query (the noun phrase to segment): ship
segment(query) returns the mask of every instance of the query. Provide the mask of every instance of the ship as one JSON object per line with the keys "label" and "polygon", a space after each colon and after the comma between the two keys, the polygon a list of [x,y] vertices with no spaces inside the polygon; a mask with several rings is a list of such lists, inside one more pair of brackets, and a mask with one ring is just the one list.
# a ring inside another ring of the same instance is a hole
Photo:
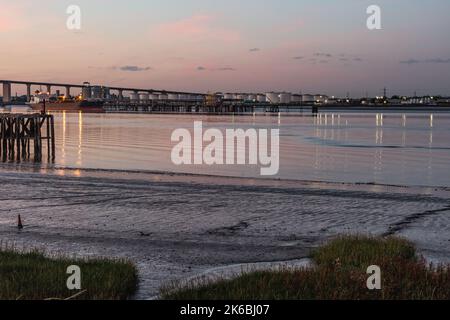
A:
{"label": "ship", "polygon": [[53,96],[48,94],[42,93],[36,93],[36,95],[32,96],[29,105],[34,111],[47,112],[72,112],[95,113],[104,113],[105,111],[103,107],[105,102],[101,100],[83,100],[80,96],[73,98],[67,98],[63,96]]}
{"label": "ship", "polygon": [[100,101],[88,101],[85,100],[81,101],[74,101],[56,102],[48,101],[50,102],[34,103],[30,103],[31,108],[36,111],[55,112],[73,112],[94,113],[104,113],[105,111],[103,107],[104,103]]}

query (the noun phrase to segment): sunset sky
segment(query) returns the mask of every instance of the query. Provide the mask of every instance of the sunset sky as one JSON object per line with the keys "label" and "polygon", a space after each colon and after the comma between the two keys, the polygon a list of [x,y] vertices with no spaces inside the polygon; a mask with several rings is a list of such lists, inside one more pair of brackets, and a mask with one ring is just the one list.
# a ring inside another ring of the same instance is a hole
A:
{"label": "sunset sky", "polygon": [[[40,1],[22,0],[0,0],[0,79],[79,83],[86,81],[98,84],[174,90],[259,92],[273,90],[344,95],[348,92],[353,96],[381,94],[384,86],[388,87],[390,94],[450,94],[450,18],[450,0],[377,0],[373,1],[359,0],[177,0],[44,0]],[[366,8],[373,3],[382,8],[382,30],[369,31],[366,27]],[[82,24],[80,32],[66,29],[66,10],[69,5],[80,5],[82,12]],[[21,92],[23,88],[12,89]]]}

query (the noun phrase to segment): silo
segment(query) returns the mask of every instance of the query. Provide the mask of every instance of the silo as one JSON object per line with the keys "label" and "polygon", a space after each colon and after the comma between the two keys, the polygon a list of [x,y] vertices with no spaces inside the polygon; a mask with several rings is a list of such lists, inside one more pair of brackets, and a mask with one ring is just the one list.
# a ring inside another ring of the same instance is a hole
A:
{"label": "silo", "polygon": [[257,97],[257,102],[262,102],[260,103],[266,102],[266,96],[263,94],[258,94]]}
{"label": "silo", "polygon": [[287,92],[282,92],[284,93],[280,93],[279,97],[280,101],[280,103],[286,104],[291,102],[291,100],[292,94]]}
{"label": "silo", "polygon": [[267,93],[266,94],[266,101],[273,104],[281,102],[280,101],[279,93],[271,92]]}

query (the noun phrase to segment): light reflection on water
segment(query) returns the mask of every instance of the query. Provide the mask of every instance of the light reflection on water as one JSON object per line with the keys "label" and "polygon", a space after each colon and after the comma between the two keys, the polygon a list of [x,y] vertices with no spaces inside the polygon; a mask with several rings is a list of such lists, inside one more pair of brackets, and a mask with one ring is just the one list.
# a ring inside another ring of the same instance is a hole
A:
{"label": "light reflection on water", "polygon": [[181,128],[193,129],[194,120],[203,120],[203,128],[215,127],[223,130],[227,128],[280,128],[280,172],[275,178],[338,182],[355,182],[404,185],[450,186],[450,113],[429,114],[371,113],[321,113],[317,117],[284,115],[267,116],[260,114],[245,116],[154,115],[124,114],[82,114],[62,113],[55,115],[57,146],[57,157],[55,165],[59,167],[178,172],[247,177],[259,177],[259,166],[176,166],[171,163],[170,155],[173,144],[170,140],[173,129]]}

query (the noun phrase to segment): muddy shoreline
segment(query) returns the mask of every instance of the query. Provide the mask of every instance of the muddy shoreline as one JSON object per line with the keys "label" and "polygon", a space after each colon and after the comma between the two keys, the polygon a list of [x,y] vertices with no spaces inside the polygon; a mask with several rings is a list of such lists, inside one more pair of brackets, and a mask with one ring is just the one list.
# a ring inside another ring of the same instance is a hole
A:
{"label": "muddy shoreline", "polygon": [[[129,174],[84,172],[73,174],[68,171],[63,175],[57,170],[33,173],[25,171],[3,170],[0,174],[2,185],[0,216],[0,239],[16,243],[17,248],[41,248],[50,253],[79,256],[128,257],[138,265],[141,280],[137,299],[146,299],[157,295],[159,287],[172,281],[194,277],[208,270],[225,266],[264,262],[297,260],[307,257],[310,249],[319,245],[331,237],[344,233],[356,233],[380,235],[391,234],[404,236],[415,242],[421,252],[431,261],[450,262],[450,192],[444,188],[431,188],[303,182],[263,181],[248,179],[152,174],[146,177]],[[15,225],[18,213],[23,217],[25,229],[19,233]]]}

